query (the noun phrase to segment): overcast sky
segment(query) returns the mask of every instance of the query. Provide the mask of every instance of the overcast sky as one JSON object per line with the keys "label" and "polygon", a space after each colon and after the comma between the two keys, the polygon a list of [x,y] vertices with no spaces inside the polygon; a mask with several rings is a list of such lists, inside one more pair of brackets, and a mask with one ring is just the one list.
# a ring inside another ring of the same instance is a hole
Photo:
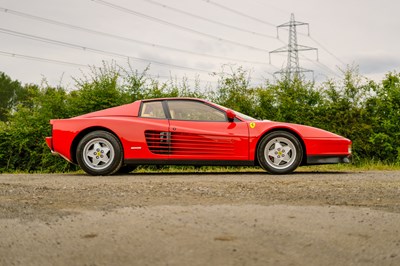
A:
{"label": "overcast sky", "polygon": [[314,51],[300,53],[300,67],[314,70],[317,81],[341,77],[341,69],[346,69],[346,65],[359,66],[362,75],[380,81],[388,71],[400,70],[400,19],[399,15],[400,1],[390,0],[282,0],[278,1],[256,0],[44,0],[0,0],[0,70],[23,83],[40,83],[44,76],[51,85],[57,85],[62,77],[63,85],[73,88],[72,77],[79,78],[89,71],[88,66],[101,66],[103,61],[114,62],[127,68],[128,56],[131,67],[141,71],[150,63],[149,75],[158,76],[161,81],[170,76],[180,78],[184,76],[190,79],[199,78],[204,84],[217,81],[210,73],[240,66],[251,71],[253,85],[272,78],[271,74],[285,66],[287,57],[284,53],[271,55],[271,64],[269,60],[269,52],[287,45],[289,31],[281,29],[278,40],[276,26],[288,22],[292,12],[297,21],[309,23],[311,36],[307,36],[307,26],[297,26],[298,44],[318,48],[319,61]]}

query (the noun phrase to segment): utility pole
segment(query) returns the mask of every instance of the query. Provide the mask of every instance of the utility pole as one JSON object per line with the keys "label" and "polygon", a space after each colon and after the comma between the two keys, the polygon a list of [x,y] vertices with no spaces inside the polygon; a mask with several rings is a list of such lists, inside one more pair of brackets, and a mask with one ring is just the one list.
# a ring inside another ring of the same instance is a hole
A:
{"label": "utility pole", "polygon": [[306,51],[315,50],[317,53],[317,62],[318,60],[318,49],[311,47],[297,44],[297,35],[296,26],[307,26],[309,36],[309,24],[303,22],[295,21],[294,15],[292,12],[290,22],[285,23],[277,26],[277,36],[279,39],[279,28],[289,27],[289,38],[288,45],[269,52],[269,61],[271,64],[271,53],[287,53],[287,63],[286,67],[281,70],[273,73],[275,74],[279,74],[285,79],[291,82],[297,78],[302,78],[301,73],[309,72],[313,73],[313,70],[311,70],[300,67],[299,62],[299,58],[298,51]]}

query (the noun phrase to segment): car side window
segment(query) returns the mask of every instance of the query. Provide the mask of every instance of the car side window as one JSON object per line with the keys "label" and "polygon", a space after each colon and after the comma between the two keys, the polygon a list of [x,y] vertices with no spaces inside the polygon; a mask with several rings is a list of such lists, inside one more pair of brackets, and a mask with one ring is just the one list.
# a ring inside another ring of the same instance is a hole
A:
{"label": "car side window", "polygon": [[140,114],[141,117],[154,118],[166,118],[166,116],[161,101],[156,101],[152,102],[143,102]]}
{"label": "car side window", "polygon": [[168,106],[171,117],[171,119],[178,120],[204,121],[218,121],[222,122],[227,120],[225,112],[204,103],[195,101],[187,100],[186,101],[180,100],[172,100],[168,102]]}

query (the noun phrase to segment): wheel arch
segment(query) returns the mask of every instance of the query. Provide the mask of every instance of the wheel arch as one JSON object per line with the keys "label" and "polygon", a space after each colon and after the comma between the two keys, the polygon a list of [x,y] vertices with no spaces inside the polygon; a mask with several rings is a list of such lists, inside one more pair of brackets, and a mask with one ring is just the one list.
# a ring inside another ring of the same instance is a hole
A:
{"label": "wheel arch", "polygon": [[267,134],[278,131],[284,131],[293,134],[299,141],[302,147],[303,157],[302,155],[302,160],[300,164],[301,165],[305,165],[307,161],[306,151],[306,147],[304,141],[300,135],[299,134],[299,133],[292,129],[283,127],[277,127],[266,131],[260,136],[257,142],[256,148],[254,152],[254,161],[256,165],[259,165],[258,157],[257,152],[261,141]]}
{"label": "wheel arch", "polygon": [[[108,132],[112,134],[121,142],[120,140],[116,133],[111,130],[108,128],[100,126],[95,126],[84,129],[80,132],[79,133],[74,139],[71,146],[70,151],[72,162],[75,164],[77,164],[77,160],[76,153],[78,145],[81,139],[86,135],[94,131],[100,130]],[[122,151],[123,153],[123,148],[122,143],[121,143]]]}

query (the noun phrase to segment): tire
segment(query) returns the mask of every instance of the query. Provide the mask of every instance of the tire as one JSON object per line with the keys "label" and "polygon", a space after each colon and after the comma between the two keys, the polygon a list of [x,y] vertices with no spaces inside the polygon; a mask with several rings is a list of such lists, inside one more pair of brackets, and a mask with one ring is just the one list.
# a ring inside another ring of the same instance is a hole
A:
{"label": "tire", "polygon": [[116,136],[108,132],[99,130],[91,132],[84,136],[80,141],[77,147],[76,155],[79,166],[87,173],[91,175],[112,175],[120,169],[123,163],[123,151],[121,143]]}
{"label": "tire", "polygon": [[257,151],[257,155],[258,161],[261,167],[267,171],[272,174],[288,174],[293,172],[300,164],[302,160],[303,156],[303,151],[302,146],[298,138],[292,134],[288,132],[284,131],[276,131],[268,134],[262,138],[258,147]]}

